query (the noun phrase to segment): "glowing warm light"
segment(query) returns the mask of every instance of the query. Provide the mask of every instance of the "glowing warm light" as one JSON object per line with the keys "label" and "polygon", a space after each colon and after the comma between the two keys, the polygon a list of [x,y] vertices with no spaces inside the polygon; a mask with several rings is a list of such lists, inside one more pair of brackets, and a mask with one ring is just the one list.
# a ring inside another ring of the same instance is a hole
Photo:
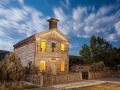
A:
{"label": "glowing warm light", "polygon": [[61,71],[65,71],[65,62],[63,61],[61,61]]}
{"label": "glowing warm light", "polygon": [[41,61],[40,64],[40,72],[43,72],[45,69],[45,61]]}
{"label": "glowing warm light", "polygon": [[63,44],[61,44],[61,50],[63,53],[65,49],[65,45]]}
{"label": "glowing warm light", "polygon": [[41,42],[41,51],[44,52],[45,52],[46,46],[46,42]]}

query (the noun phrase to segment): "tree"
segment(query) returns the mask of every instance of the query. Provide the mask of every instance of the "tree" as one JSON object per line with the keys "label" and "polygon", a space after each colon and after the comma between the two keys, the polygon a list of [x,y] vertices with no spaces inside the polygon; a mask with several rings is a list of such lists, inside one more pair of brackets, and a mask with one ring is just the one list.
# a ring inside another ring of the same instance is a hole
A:
{"label": "tree", "polygon": [[84,59],[86,63],[90,64],[94,61],[91,61],[91,55],[89,45],[88,47],[85,43],[82,47],[82,51],[81,49],[80,54]]}
{"label": "tree", "polygon": [[80,50],[80,55],[85,59],[86,63],[91,65],[92,64],[95,62],[98,62],[103,61],[105,65],[105,66],[110,67],[115,67],[119,62],[120,64],[120,57],[119,59],[120,54],[117,53],[119,53],[119,49],[118,49],[114,47],[110,44],[104,39],[99,37],[91,36],[90,41],[90,46],[85,45],[85,43],[82,47],[82,50]]}
{"label": "tree", "polygon": [[5,81],[17,81],[21,80],[25,73],[25,70],[20,61],[18,57],[17,58],[14,51],[13,53],[9,53],[11,54],[5,56],[4,61],[3,59],[0,63],[0,80]]}

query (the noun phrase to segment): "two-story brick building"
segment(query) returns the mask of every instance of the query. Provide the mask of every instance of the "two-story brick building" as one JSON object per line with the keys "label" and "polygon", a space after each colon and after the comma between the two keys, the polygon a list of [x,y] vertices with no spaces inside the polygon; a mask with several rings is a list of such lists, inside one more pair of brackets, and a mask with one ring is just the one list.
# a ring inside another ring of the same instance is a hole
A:
{"label": "two-story brick building", "polygon": [[14,45],[14,49],[16,53],[16,54],[20,59],[23,65],[23,66],[27,66],[32,64],[36,66],[37,67],[39,67],[41,73],[42,72],[44,71],[50,74],[54,74],[54,75],[58,73],[67,73],[69,69],[69,53],[68,55],[69,49],[69,44],[70,40],[62,33],[57,29],[57,23],[59,20],[52,18],[48,20],[49,24],[49,30],[46,30],[42,32],[35,34],[21,41]]}

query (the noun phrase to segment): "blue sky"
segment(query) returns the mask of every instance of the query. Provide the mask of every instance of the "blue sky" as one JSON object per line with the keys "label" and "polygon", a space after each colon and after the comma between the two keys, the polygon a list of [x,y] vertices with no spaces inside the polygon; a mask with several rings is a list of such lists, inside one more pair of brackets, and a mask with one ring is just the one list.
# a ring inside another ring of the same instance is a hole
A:
{"label": "blue sky", "polygon": [[70,41],[69,54],[72,55],[79,55],[79,52],[83,44],[85,44],[89,45],[89,40],[92,35],[99,36],[104,38],[115,47],[118,47],[120,44],[120,0],[0,0],[0,50],[4,50],[13,51],[13,45],[22,40],[34,34],[48,29],[48,24],[47,20],[51,18],[52,17],[60,20],[58,23],[58,29],[63,33],[70,38],[71,42]]}

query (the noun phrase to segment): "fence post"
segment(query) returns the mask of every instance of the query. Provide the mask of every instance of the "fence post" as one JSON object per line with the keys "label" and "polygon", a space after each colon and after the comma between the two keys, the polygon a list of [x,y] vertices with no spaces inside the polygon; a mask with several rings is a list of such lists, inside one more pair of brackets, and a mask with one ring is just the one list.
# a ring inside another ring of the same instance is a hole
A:
{"label": "fence post", "polygon": [[79,72],[80,78],[81,81],[82,79],[82,72]]}
{"label": "fence post", "polygon": [[43,87],[43,75],[40,75],[40,86]]}
{"label": "fence post", "polygon": [[53,86],[53,75],[50,77],[52,77],[51,80],[52,78],[52,82],[51,82]]}
{"label": "fence post", "polygon": [[88,80],[90,80],[90,72],[88,70]]}

